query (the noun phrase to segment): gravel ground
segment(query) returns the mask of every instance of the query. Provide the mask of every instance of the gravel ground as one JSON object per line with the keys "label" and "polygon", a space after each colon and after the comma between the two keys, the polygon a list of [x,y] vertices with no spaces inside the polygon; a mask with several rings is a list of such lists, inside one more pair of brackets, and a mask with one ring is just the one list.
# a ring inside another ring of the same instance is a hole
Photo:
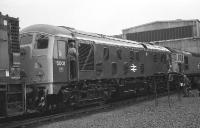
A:
{"label": "gravel ground", "polygon": [[75,119],[71,119],[64,121],[55,122],[37,127],[40,128],[200,128],[200,97],[197,96],[197,91],[193,91],[196,97],[181,97],[181,101],[176,95],[170,96],[170,103],[171,107],[169,106],[168,97],[163,97],[158,99],[158,106],[155,106],[155,100],[140,103],[111,110],[107,112],[95,113],[95,114],[83,116]]}

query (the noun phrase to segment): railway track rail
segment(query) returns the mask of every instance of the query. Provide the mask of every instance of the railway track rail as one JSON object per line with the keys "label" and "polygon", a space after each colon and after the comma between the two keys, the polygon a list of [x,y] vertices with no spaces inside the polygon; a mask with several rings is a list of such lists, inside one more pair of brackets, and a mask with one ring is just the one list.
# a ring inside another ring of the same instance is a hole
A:
{"label": "railway track rail", "polygon": [[[95,113],[99,112],[108,111],[112,109],[116,109],[122,107],[130,105],[132,105],[146,101],[153,100],[155,99],[155,96],[151,95],[152,96],[146,96],[134,98],[129,98],[131,99],[117,101],[99,106],[88,107],[84,108],[80,108],[80,109],[69,112],[59,113],[46,116],[32,118],[23,120],[11,121],[5,123],[1,123],[0,126],[0,128],[17,128],[32,127],[40,125],[54,121],[58,121],[65,120],[82,116],[86,116],[86,115]],[[167,96],[167,93],[161,93],[163,94],[159,94],[158,97],[159,98],[166,96]],[[175,94],[175,92],[171,92],[170,95]]]}

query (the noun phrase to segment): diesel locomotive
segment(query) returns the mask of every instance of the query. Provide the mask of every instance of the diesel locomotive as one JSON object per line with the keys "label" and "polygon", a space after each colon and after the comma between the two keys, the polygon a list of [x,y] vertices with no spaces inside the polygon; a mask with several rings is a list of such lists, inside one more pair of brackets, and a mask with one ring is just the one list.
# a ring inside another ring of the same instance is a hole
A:
{"label": "diesel locomotive", "polygon": [[[160,73],[167,74],[169,67],[170,51],[166,48],[150,44],[144,44],[132,41],[119,39],[99,34],[80,31],[73,28],[62,26],[55,26],[41,24],[33,25],[23,29],[21,32],[20,42],[21,52],[21,69],[24,75],[26,82],[26,89],[27,109],[51,109],[60,106],[77,106],[104,101],[114,96],[118,96],[126,94],[145,94],[151,89],[152,77],[155,73]],[[162,82],[160,88],[165,88],[166,83],[166,79],[165,75],[161,75],[160,82]]]}

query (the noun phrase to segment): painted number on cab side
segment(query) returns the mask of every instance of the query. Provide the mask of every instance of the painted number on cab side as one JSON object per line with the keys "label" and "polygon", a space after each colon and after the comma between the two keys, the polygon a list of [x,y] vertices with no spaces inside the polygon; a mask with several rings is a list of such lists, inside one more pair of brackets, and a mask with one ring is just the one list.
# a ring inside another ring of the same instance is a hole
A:
{"label": "painted number on cab side", "polygon": [[57,66],[65,66],[65,61],[56,61]]}

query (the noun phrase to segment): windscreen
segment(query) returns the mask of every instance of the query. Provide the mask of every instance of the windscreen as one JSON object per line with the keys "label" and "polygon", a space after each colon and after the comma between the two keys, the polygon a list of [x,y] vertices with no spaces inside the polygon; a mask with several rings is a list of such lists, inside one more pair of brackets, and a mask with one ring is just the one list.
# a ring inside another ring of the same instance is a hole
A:
{"label": "windscreen", "polygon": [[35,38],[36,43],[35,44],[35,49],[44,49],[48,48],[49,39],[48,35],[42,34],[37,34]]}

